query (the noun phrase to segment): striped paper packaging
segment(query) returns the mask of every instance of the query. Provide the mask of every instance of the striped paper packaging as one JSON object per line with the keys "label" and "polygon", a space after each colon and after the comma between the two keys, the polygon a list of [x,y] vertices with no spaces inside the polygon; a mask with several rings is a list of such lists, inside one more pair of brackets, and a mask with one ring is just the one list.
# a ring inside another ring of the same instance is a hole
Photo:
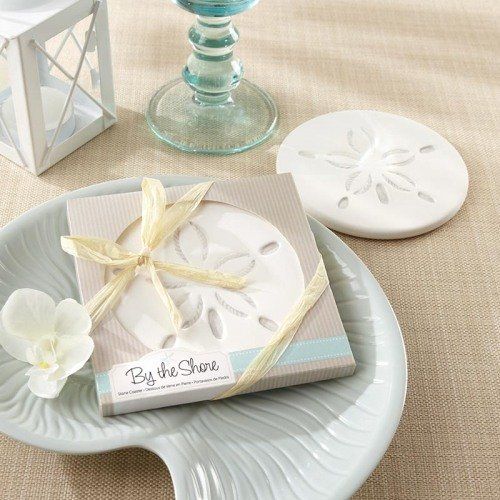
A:
{"label": "striped paper packaging", "polygon": [[[220,271],[246,277],[246,283],[243,289],[234,290],[188,281],[161,271],[157,274],[182,316],[182,327],[176,332],[149,274],[140,267],[113,308],[94,331],[95,348],[92,360],[101,412],[107,416],[216,398],[234,385],[252,361],[278,332],[286,317],[297,304],[315,273],[321,258],[292,178],[289,174],[215,182],[190,218],[154,250],[152,256],[155,260]],[[253,392],[351,375],[355,368],[355,362],[337,310],[332,290],[328,287],[304,318],[291,343],[271,369],[245,392]],[[114,241],[134,252],[141,252],[141,192],[68,200],[68,218],[71,235],[103,238]],[[74,259],[82,301],[88,302],[119,270],[81,259]],[[173,204],[193,186],[166,187],[167,204]]]}

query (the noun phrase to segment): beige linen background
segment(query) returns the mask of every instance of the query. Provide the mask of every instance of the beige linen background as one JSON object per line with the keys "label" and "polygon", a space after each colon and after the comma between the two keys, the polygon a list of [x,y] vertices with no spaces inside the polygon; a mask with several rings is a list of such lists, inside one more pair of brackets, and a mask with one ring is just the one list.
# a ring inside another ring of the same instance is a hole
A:
{"label": "beige linen background", "polygon": [[[236,19],[242,35],[237,51],[246,64],[248,78],[266,87],[276,100],[281,114],[280,129],[273,139],[255,150],[231,157],[196,156],[177,152],[159,143],[147,129],[142,113],[153,90],[177,74],[189,51],[185,33],[193,18],[166,0],[109,0],[119,123],[36,179],[6,160],[0,160],[0,225],[6,223],[30,208],[69,190],[111,179],[148,174],[202,174],[225,179],[273,172],[278,144],[297,125],[317,115],[341,109],[370,108],[401,114],[426,124],[447,137],[463,155],[471,176],[469,197],[459,214],[443,227],[425,236],[394,242],[369,241],[340,235],[370,268],[386,292],[401,323],[408,352],[410,389],[401,425],[385,457],[356,498],[433,499],[500,498],[500,416],[498,340],[499,330],[499,138],[500,126],[499,101],[500,5],[497,0],[268,0]],[[2,437],[0,441],[0,498],[81,499],[174,498],[167,470],[153,454],[134,449],[87,457],[64,456],[37,450]]]}

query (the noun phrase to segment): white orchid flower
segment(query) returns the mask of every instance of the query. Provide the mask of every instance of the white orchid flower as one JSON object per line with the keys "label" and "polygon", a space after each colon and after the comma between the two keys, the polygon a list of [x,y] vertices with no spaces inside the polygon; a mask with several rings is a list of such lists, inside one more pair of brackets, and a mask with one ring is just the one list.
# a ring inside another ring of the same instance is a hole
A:
{"label": "white orchid flower", "polygon": [[26,374],[29,378],[28,387],[36,395],[43,398],[56,398],[70,375],[81,369],[92,354],[94,343],[89,334],[91,330],[91,320],[85,308],[73,299],[65,299],[56,306],[52,298],[43,292],[31,289],[18,289],[9,297],[0,314],[0,343],[7,353],[19,360],[33,365]]}

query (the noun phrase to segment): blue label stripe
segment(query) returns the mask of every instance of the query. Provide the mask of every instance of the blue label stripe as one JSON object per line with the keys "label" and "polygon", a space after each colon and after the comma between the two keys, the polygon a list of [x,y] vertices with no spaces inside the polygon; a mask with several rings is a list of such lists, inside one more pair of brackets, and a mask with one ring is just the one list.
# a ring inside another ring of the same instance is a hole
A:
{"label": "blue label stripe", "polygon": [[[334,337],[308,340],[297,342],[289,346],[276,364],[276,366],[283,366],[338,358],[352,355],[348,340],[346,335]],[[241,351],[233,352],[229,354],[232,367],[235,373],[242,373],[263,348],[256,348]],[[95,375],[98,394],[107,394],[111,392],[111,387],[108,372],[103,372]]]}
{"label": "blue label stripe", "polygon": [[101,372],[103,373],[96,374],[95,377],[97,389],[98,394],[106,394],[111,393],[111,386],[109,377],[108,372]]}
{"label": "blue label stripe", "polygon": [[[285,351],[275,366],[281,366],[332,359],[345,356],[352,355],[347,336],[343,335],[342,336],[301,341],[290,345]],[[235,352],[229,354],[233,369],[235,373],[240,373],[244,371],[252,361],[260,352],[263,348],[258,348]]]}

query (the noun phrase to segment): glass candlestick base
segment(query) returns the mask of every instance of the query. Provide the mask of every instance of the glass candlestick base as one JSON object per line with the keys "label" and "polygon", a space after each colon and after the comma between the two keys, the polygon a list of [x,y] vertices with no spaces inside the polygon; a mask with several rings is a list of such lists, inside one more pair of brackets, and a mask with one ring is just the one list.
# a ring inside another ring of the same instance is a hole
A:
{"label": "glass candlestick base", "polygon": [[149,126],[161,140],[184,151],[218,154],[229,154],[243,151],[257,145],[269,137],[277,123],[277,109],[268,94],[243,78],[243,65],[232,51],[240,36],[230,16],[241,13],[256,4],[258,0],[173,0],[181,7],[197,15],[195,24],[189,30],[189,40],[193,50],[182,72],[182,78],[172,81],[160,89],[151,100],[146,115]]}
{"label": "glass candlestick base", "polygon": [[244,79],[240,81],[238,87],[232,91],[230,100],[221,104],[213,103],[207,104],[197,100],[193,91],[181,77],[160,88],[150,102],[146,115],[149,126],[159,139],[184,151],[211,154],[229,154],[243,151],[259,144],[268,138],[273,131],[277,121],[277,110],[275,104],[265,91]]}

